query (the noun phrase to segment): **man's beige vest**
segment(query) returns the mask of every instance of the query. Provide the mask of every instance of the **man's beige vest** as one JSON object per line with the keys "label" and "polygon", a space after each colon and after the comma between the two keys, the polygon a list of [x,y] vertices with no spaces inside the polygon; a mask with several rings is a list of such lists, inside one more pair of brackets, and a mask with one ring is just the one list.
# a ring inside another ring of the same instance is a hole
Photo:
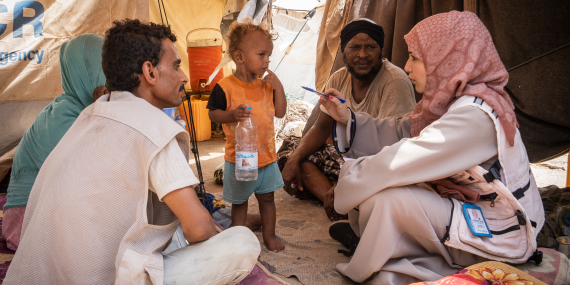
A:
{"label": "man's beige vest", "polygon": [[510,146],[507,140],[497,115],[491,107],[481,99],[471,96],[463,96],[450,106],[449,110],[468,105],[476,106],[489,115],[494,122],[497,134],[499,167],[492,171],[488,171],[479,166],[474,167],[451,177],[455,182],[466,186],[479,192],[482,199],[473,204],[481,208],[486,221],[494,237],[482,237],[473,235],[465,219],[462,208],[463,203],[453,198],[454,208],[450,222],[449,237],[445,244],[452,247],[494,260],[513,263],[524,263],[537,249],[536,238],[544,223],[544,211],[540,195],[529,165],[526,151],[518,130],[516,134],[514,146]]}
{"label": "man's beige vest", "polygon": [[110,102],[107,94],[85,109],[46,160],[41,169],[31,192],[25,215],[20,245],[5,279],[5,284],[163,284],[163,260],[161,253],[180,223],[164,202],[159,201],[156,195],[148,190],[148,175],[150,163],[157,153],[175,137],[187,159],[189,152],[188,134],[159,109],[128,92],[112,92]]}

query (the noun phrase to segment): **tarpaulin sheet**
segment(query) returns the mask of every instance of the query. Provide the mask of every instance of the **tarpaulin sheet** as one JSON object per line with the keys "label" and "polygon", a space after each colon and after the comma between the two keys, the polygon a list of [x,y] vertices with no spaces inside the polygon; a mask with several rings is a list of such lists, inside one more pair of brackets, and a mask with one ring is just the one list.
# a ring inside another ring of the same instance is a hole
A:
{"label": "tarpaulin sheet", "polygon": [[103,36],[105,31],[111,27],[113,21],[128,18],[137,18],[148,22],[149,0],[57,0],[12,1],[0,1],[0,155],[13,148],[41,110],[46,105],[62,92],[59,62],[59,49],[62,43],[80,34],[87,33],[95,33]]}
{"label": "tarpaulin sheet", "polygon": [[59,64],[59,48],[63,42],[67,41],[79,34],[88,33],[93,33],[101,35],[111,26],[113,21],[128,18],[137,18],[148,21],[148,0],[125,0],[121,1],[113,0],[40,0],[36,1],[0,1],[0,103],[51,100],[62,92]]}
{"label": "tarpaulin sheet", "polygon": [[340,33],[342,29],[352,17],[350,17],[350,13],[352,6],[354,0],[328,0],[325,5],[324,12],[321,23],[317,46],[317,57],[315,73],[316,73],[316,78],[315,85],[318,90],[323,90],[329,77],[335,70],[331,72],[338,51],[340,46]]}
{"label": "tarpaulin sheet", "polygon": [[[308,12],[297,12],[281,10],[274,10],[273,21],[273,28],[278,37],[274,42],[274,47],[269,68],[275,72],[283,85],[285,92],[311,103],[316,104],[320,96],[305,90],[301,86],[315,88],[315,77],[316,55],[318,35],[321,20],[323,16],[324,7],[319,7],[313,17],[308,21],[302,17]],[[288,55],[285,54],[288,48],[295,38],[297,37]]]}
{"label": "tarpaulin sheet", "polygon": [[[432,15],[453,10],[463,10],[463,0],[433,0],[411,1],[400,0],[394,1],[372,0],[353,0],[351,8],[344,8],[348,11],[346,23],[359,18],[367,18],[372,20],[384,28],[385,36],[385,40],[382,55],[397,66],[403,69],[408,57],[407,46],[404,40],[403,36],[409,32],[415,24]],[[328,76],[344,66],[342,55],[339,48],[340,42],[340,32],[343,27],[337,22],[334,28],[326,26],[328,32],[330,29],[331,34],[324,37],[319,37],[324,41],[319,40],[319,46],[328,46],[329,53],[319,50],[320,53],[325,53],[323,57],[318,57],[317,64],[317,86],[324,85]],[[330,10],[340,8],[337,6],[332,6],[333,1],[350,1],[348,0],[331,0],[326,3],[331,5]],[[417,101],[421,100],[421,94],[416,94]],[[333,36],[337,36],[336,40]],[[323,64],[319,62],[321,59]]]}
{"label": "tarpaulin sheet", "polygon": [[[509,72],[509,81],[507,86],[514,104],[522,139],[525,145],[530,161],[535,163],[551,159],[562,154],[567,154],[570,148],[570,77],[567,72],[570,61],[570,19],[570,1],[559,1],[539,2],[528,0],[516,0],[501,1],[481,0],[478,7],[479,16],[490,32],[500,57]],[[539,58],[521,66],[519,65],[538,57]]]}
{"label": "tarpaulin sheet", "polygon": [[[166,12],[166,16],[173,32],[177,38],[176,47],[182,61],[180,66],[187,76],[189,76],[189,64],[187,50],[187,41],[186,37],[189,32],[196,29],[207,28],[219,29],[226,2],[225,0],[163,0],[164,6]],[[149,11],[150,21],[156,23],[167,23],[163,13],[163,20],[161,17],[157,0],[150,0]],[[192,40],[200,38],[202,35],[206,38],[212,38],[212,33],[207,31],[199,32],[191,34]],[[190,82],[185,86],[189,91],[190,87]],[[229,1],[233,3],[237,1]],[[233,6],[240,6],[236,4]]]}

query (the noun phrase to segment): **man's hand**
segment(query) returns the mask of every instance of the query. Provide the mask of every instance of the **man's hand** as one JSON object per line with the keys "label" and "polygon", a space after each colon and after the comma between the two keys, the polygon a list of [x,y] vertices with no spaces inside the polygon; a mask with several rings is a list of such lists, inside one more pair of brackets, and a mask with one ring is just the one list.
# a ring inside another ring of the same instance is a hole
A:
{"label": "man's hand", "polygon": [[324,92],[325,96],[321,96],[319,103],[325,107],[331,117],[335,120],[340,123],[347,124],[350,116],[350,112],[346,106],[340,102],[337,98],[344,98],[341,93],[336,90],[331,88]]}
{"label": "man's hand", "polygon": [[268,70],[267,69],[268,75],[265,76],[262,81],[264,83],[269,83],[275,91],[276,90],[283,89],[282,83],[280,81],[276,75],[272,71]]}
{"label": "man's hand", "polygon": [[93,100],[94,102],[102,96],[109,93],[108,89],[104,86],[99,86],[101,87],[96,87],[93,92]]}
{"label": "man's hand", "polygon": [[251,117],[251,110],[247,110],[247,108],[245,104],[242,104],[232,111],[232,117],[234,121],[241,121],[246,120],[246,119]]}
{"label": "man's hand", "polygon": [[[295,159],[290,157],[287,161],[281,173],[284,183],[284,190],[289,194],[297,198],[302,195],[303,187],[301,174],[300,169],[300,163],[295,160]],[[296,184],[292,186],[294,180]]]}
{"label": "man's hand", "polygon": [[334,190],[336,186],[336,181],[331,188],[327,193],[323,202],[323,204],[326,213],[329,218],[329,220],[334,221],[343,219],[347,219],[349,217],[346,215],[341,215],[337,213],[334,209]]}

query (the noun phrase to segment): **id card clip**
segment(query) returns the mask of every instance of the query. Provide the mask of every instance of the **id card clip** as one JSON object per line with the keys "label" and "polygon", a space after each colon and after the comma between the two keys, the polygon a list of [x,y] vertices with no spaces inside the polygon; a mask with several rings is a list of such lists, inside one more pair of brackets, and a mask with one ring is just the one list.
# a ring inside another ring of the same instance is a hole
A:
{"label": "id card clip", "polygon": [[463,207],[463,212],[466,220],[473,235],[477,236],[492,237],[491,231],[489,229],[482,212],[481,208],[472,204],[464,203],[462,209]]}

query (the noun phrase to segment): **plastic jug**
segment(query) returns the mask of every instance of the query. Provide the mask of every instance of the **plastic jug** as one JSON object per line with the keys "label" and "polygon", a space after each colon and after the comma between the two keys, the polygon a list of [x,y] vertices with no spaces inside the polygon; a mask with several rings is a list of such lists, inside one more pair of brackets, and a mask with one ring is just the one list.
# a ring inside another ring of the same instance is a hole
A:
{"label": "plastic jug", "polygon": [[[191,106],[196,134],[196,141],[200,141],[209,140],[211,137],[211,121],[208,115],[208,110],[206,107],[208,101],[209,95],[196,96],[196,95],[191,98]],[[190,115],[188,107],[188,101],[184,101],[182,105],[179,106],[179,113],[182,118],[186,121],[186,114]],[[189,133],[189,127],[187,124],[186,129]]]}
{"label": "plastic jug", "polygon": [[[235,137],[236,141],[235,150],[235,176],[238,181],[255,181],[258,177],[258,140],[257,127],[253,118],[249,117],[248,119],[238,122],[235,131]],[[251,111],[251,106],[247,104],[247,109]]]}

